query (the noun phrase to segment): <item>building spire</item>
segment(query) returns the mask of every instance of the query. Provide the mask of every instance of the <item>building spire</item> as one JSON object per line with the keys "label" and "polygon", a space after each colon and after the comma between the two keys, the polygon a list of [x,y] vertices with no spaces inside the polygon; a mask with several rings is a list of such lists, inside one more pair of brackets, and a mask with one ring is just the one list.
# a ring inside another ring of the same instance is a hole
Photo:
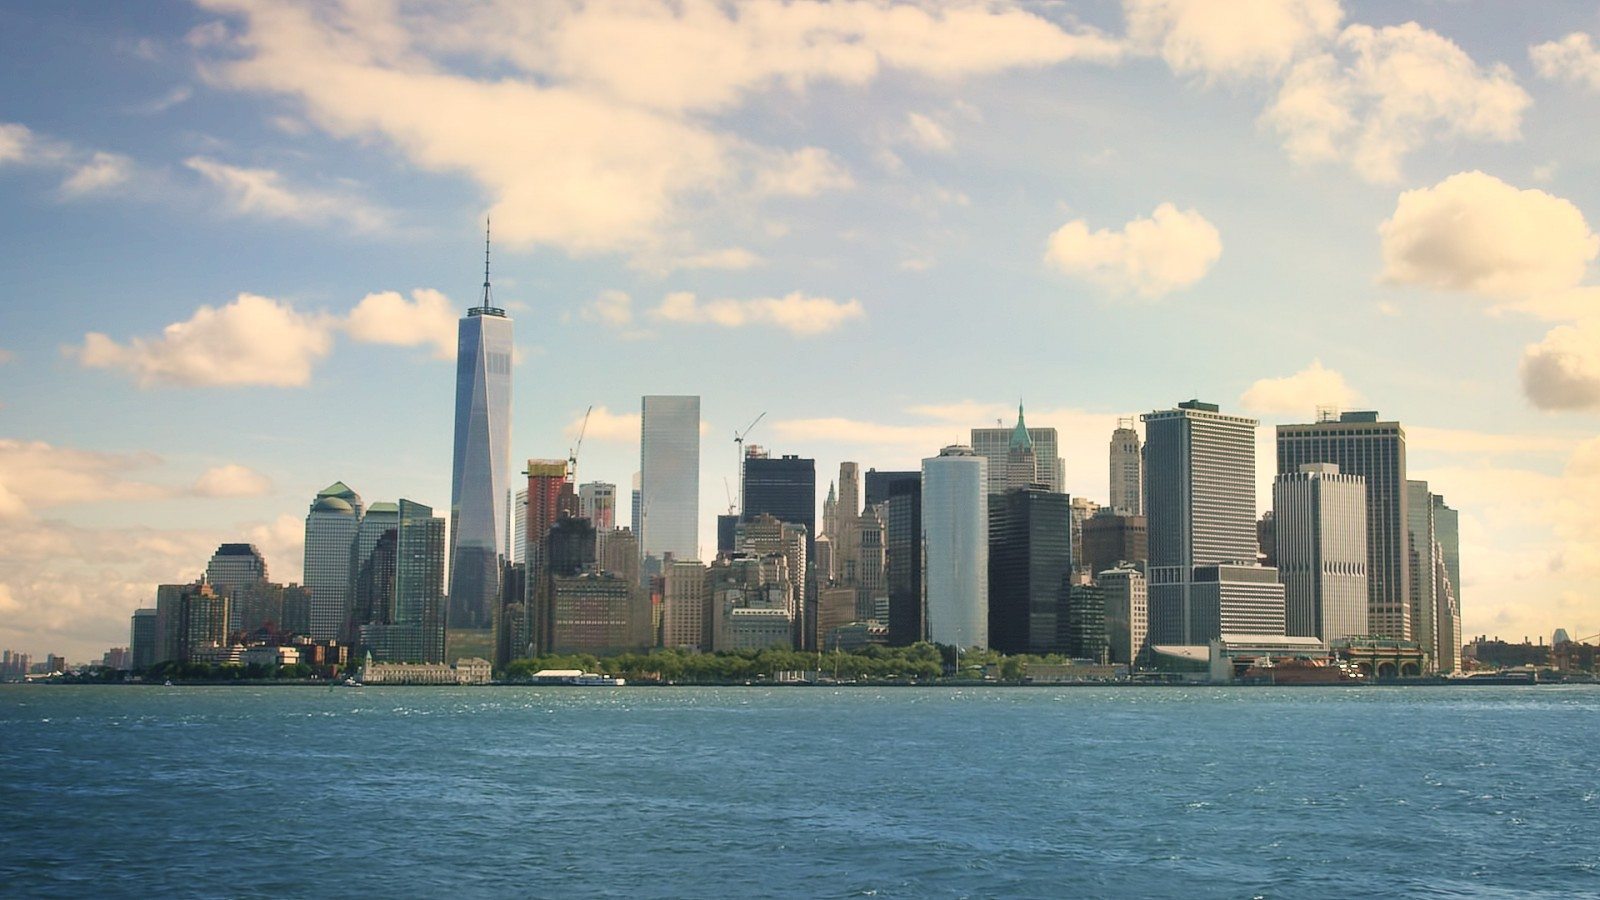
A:
{"label": "building spire", "polygon": [[1019,398],[1017,422],[1013,430],[1009,444],[1009,450],[1033,452],[1034,448],[1032,439],[1026,427],[1022,402]]}
{"label": "building spire", "polygon": [[480,307],[485,308],[491,308],[490,261],[490,217],[486,214],[485,231],[485,272],[483,286],[483,293]]}

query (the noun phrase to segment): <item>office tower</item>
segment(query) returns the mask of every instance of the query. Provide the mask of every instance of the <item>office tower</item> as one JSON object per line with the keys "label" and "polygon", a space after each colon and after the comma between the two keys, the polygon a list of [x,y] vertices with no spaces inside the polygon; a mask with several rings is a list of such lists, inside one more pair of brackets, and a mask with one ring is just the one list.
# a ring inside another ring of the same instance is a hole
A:
{"label": "office tower", "polygon": [[598,532],[609,533],[615,528],[616,488],[615,484],[604,482],[587,482],[578,487],[578,516],[589,520]]}
{"label": "office tower", "polygon": [[1360,476],[1366,480],[1368,549],[1368,626],[1373,637],[1413,640],[1411,617],[1405,432],[1397,421],[1379,421],[1377,412],[1361,411],[1321,416],[1317,423],[1277,426],[1277,470],[1279,474],[1297,472],[1300,465],[1319,462],[1337,464],[1342,474]]}
{"label": "office tower", "polygon": [[805,526],[809,542],[813,541],[816,533],[816,483],[815,460],[786,454],[778,458],[747,455],[744,466],[740,513],[741,521],[748,522],[762,514],[770,514],[781,521]]}
{"label": "office tower", "polygon": [[[352,636],[358,635],[361,626],[395,624],[395,583],[397,559],[398,525],[398,506],[396,506],[394,525],[384,530],[377,538],[372,547],[365,555],[356,578],[350,632]],[[363,526],[374,516],[370,514],[363,522]]]}
{"label": "office tower", "polygon": [[1191,626],[1195,644],[1203,644],[1223,636],[1283,636],[1287,627],[1284,586],[1279,582],[1276,570],[1248,563],[1244,564],[1216,564],[1195,567],[1189,587],[1192,612]]}
{"label": "office tower", "polygon": [[486,228],[484,284],[480,303],[459,320],[449,538],[449,625],[463,629],[485,629],[491,625],[498,599],[501,558],[507,554],[504,501],[510,482],[511,375],[513,347],[513,322],[492,301],[489,274],[489,248]]}
{"label": "office tower", "polygon": [[1279,578],[1285,589],[1287,636],[1313,636],[1325,642],[1368,634],[1367,609],[1367,578],[1366,487],[1364,478],[1341,473],[1335,464],[1317,463],[1301,465],[1296,473],[1279,474],[1273,484],[1272,540]]}
{"label": "office tower", "polygon": [[1005,654],[1058,652],[1058,620],[1071,572],[1068,496],[1036,488],[1020,488],[990,496],[988,572],[988,646]]}
{"label": "office tower", "polygon": [[924,577],[926,629],[931,641],[963,648],[988,647],[988,460],[962,445],[945,446],[938,456],[922,460],[922,526],[925,561]]}
{"label": "office tower", "polygon": [[1276,567],[1278,554],[1277,549],[1277,537],[1274,510],[1266,510],[1257,522],[1257,538],[1260,551],[1258,555],[1261,565],[1269,567]]}
{"label": "office tower", "polygon": [[641,604],[637,585],[608,574],[588,572],[580,574],[552,576],[549,651],[560,654],[587,653],[601,655],[640,650],[649,646],[649,608]]}
{"label": "office tower", "polygon": [[807,620],[805,604],[808,589],[807,580],[809,558],[807,544],[808,534],[803,525],[781,521],[770,514],[761,514],[751,521],[739,524],[736,529],[735,552],[756,558],[782,557],[788,584],[789,608],[795,629],[795,644],[803,647]]}
{"label": "office tower", "polygon": [[366,563],[381,537],[387,532],[397,529],[399,524],[399,506],[392,502],[374,502],[365,512],[358,527],[351,569],[352,578],[358,578],[362,568]]}
{"label": "office tower", "polygon": [[724,556],[729,555],[734,552],[736,530],[741,517],[736,513],[725,514],[718,514],[717,519],[717,556]]}
{"label": "office tower", "polygon": [[508,498],[508,509],[506,515],[508,527],[507,545],[510,549],[508,563],[524,563],[527,557],[527,522],[528,492],[525,487],[515,490]]}
{"label": "office tower", "polygon": [[1087,659],[1099,663],[1104,661],[1108,651],[1108,641],[1105,597],[1102,588],[1094,584],[1073,584],[1068,588],[1066,596],[1061,603],[1058,640],[1062,653],[1076,659]]}
{"label": "office tower", "polygon": [[858,592],[854,586],[835,586],[819,589],[818,594],[814,646],[824,652],[836,649],[836,643],[830,638],[838,629],[856,620]]}
{"label": "office tower", "polygon": [[444,662],[447,612],[444,605],[445,519],[434,516],[430,507],[402,498],[398,503],[399,521],[397,530],[394,584],[394,641],[388,649],[387,660],[435,663]]}
{"label": "office tower", "polygon": [[559,519],[564,508],[575,506],[577,501],[567,497],[570,490],[567,461],[558,459],[529,459],[524,473],[527,478],[527,499],[525,540],[530,573],[542,572],[545,564],[542,550],[546,535]]}
{"label": "office tower", "polygon": [[343,482],[335,482],[317,493],[306,518],[304,549],[304,582],[311,595],[310,636],[315,640],[336,640],[342,638],[351,604],[352,558],[363,510],[361,498]]}
{"label": "office tower", "polygon": [[1110,663],[1137,666],[1145,663],[1148,633],[1148,597],[1147,582],[1141,568],[1133,565],[1121,565],[1096,573],[1096,582],[1103,592],[1105,607],[1105,619]]}
{"label": "office tower", "polygon": [[988,493],[1002,493],[1005,489],[1010,472],[1008,462],[1019,425],[1026,435],[1034,457],[1035,481],[1044,485],[1054,492],[1064,493],[1064,464],[1059,456],[1057,431],[1053,428],[1029,428],[1023,423],[1020,403],[1018,421],[1013,427],[975,428],[971,430],[971,447],[975,454],[988,460]]}
{"label": "office tower", "polygon": [[1407,526],[1407,549],[1410,580],[1410,607],[1411,639],[1417,643],[1433,662],[1438,662],[1439,633],[1436,627],[1439,587],[1436,581],[1434,504],[1427,481],[1408,480],[1405,486]]}
{"label": "office tower", "polygon": [[701,562],[692,558],[674,558],[664,564],[664,590],[662,616],[662,643],[663,647],[699,651],[709,650],[711,646],[710,594],[707,569]]}
{"label": "office tower", "polygon": [[1143,461],[1140,437],[1132,418],[1120,418],[1111,438],[1109,448],[1109,506],[1122,514],[1136,516],[1143,514]]}
{"label": "office tower", "polygon": [[243,543],[225,543],[220,545],[209,561],[206,574],[207,580],[215,589],[235,592],[243,587],[268,580],[267,564],[260,552],[254,545]]}
{"label": "office tower", "polygon": [[865,473],[863,482],[864,486],[863,503],[868,508],[886,503],[895,486],[905,484],[920,484],[921,471],[881,471],[870,469]]}
{"label": "office tower", "polygon": [[837,496],[834,512],[838,532],[830,536],[834,538],[835,578],[839,583],[853,585],[857,583],[857,570],[859,550],[860,480],[859,463],[853,462],[841,462]]}
{"label": "office tower", "polygon": [[241,633],[251,637],[267,637],[282,631],[283,607],[285,589],[283,585],[265,581],[257,581],[244,584],[227,592],[230,599],[230,633]]}
{"label": "office tower", "polygon": [[131,667],[135,670],[142,670],[155,664],[158,639],[158,611],[154,608],[136,609],[131,618],[130,635]]}
{"label": "office tower", "polygon": [[1461,619],[1461,580],[1459,564],[1459,516],[1457,511],[1446,504],[1442,496],[1436,494],[1431,497],[1433,504],[1434,528],[1439,570],[1434,579],[1439,586],[1436,619],[1436,628],[1438,635],[1438,666],[1441,672],[1456,672],[1460,670],[1460,655],[1462,644]]}
{"label": "office tower", "polygon": [[630,529],[636,538],[642,534],[642,512],[643,506],[641,496],[642,473],[636,471],[631,478],[630,511]]}
{"label": "office tower", "polygon": [[684,560],[698,560],[698,546],[700,442],[700,398],[696,396],[644,396],[642,400],[641,433],[641,498],[640,538],[643,555],[662,559],[668,554]]}
{"label": "office tower", "polygon": [[637,586],[640,582],[640,563],[636,536],[628,528],[615,528],[601,543],[596,557],[601,571],[616,575],[628,580]]}
{"label": "office tower", "polygon": [[857,586],[858,592],[857,621],[880,620],[880,607],[882,607],[882,621],[887,622],[888,604],[886,584],[885,524],[881,516],[881,507],[867,507],[858,517],[857,534]]}
{"label": "office tower", "polygon": [[311,606],[309,589],[302,585],[290,584],[283,589],[282,619],[280,623],[281,630],[284,634],[303,636],[309,635],[311,618],[310,613]]}
{"label": "office tower", "polygon": [[1098,513],[1101,507],[1098,503],[1081,497],[1074,497],[1070,499],[1069,525],[1071,552],[1074,568],[1086,579],[1092,580],[1092,576],[1095,569],[1086,567],[1084,563],[1086,556],[1083,540],[1083,524]]}
{"label": "office tower", "polygon": [[193,662],[200,650],[226,645],[228,637],[229,598],[217,592],[203,579],[191,584],[157,586],[157,646],[154,662]]}
{"label": "office tower", "polygon": [[[1257,552],[1255,525],[1255,419],[1221,414],[1216,405],[1190,399],[1173,409],[1145,413],[1145,512],[1148,526],[1150,642],[1165,645],[1198,645],[1220,636],[1223,624],[1257,620],[1248,611],[1254,608],[1253,587],[1218,594],[1218,563],[1254,565]],[[1281,590],[1274,571],[1264,569],[1280,595],[1278,620],[1282,622]],[[1242,605],[1238,611],[1227,607],[1235,600]],[[1196,588],[1204,578],[1209,587]]]}
{"label": "office tower", "polygon": [[1033,441],[1025,424],[1022,406],[1019,402],[1017,421],[1008,441],[1005,457],[1001,460],[990,460],[991,472],[996,465],[1004,467],[1001,482],[1001,492],[1027,488],[1039,482],[1037,462]]}
{"label": "office tower", "polygon": [[1148,537],[1147,522],[1144,516],[1121,514],[1113,507],[1099,509],[1092,517],[1082,522],[1081,531],[1082,557],[1074,560],[1074,567],[1092,574],[1111,569],[1124,562],[1143,568],[1148,558]]}
{"label": "office tower", "polygon": [[889,641],[891,645],[905,646],[925,639],[922,587],[922,495],[921,474],[916,480],[896,481],[891,485],[885,507],[886,591],[890,600]]}
{"label": "office tower", "polygon": [[[839,527],[837,509],[836,482],[830,481],[829,489],[822,506],[822,535],[825,535],[834,540],[838,535]],[[832,575],[831,569],[829,575],[830,579]]]}

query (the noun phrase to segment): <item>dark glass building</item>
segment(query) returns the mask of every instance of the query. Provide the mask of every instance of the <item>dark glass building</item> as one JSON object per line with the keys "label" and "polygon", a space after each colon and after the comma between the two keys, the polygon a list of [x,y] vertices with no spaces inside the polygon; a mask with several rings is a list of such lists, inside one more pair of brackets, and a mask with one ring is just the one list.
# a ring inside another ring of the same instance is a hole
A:
{"label": "dark glass building", "polygon": [[890,485],[886,503],[885,553],[886,561],[886,588],[890,604],[889,643],[895,646],[907,646],[925,638],[922,589],[922,540],[921,527],[922,513],[920,472],[919,477],[913,480],[896,480]]}
{"label": "dark glass building", "polygon": [[991,496],[989,516],[989,647],[1003,653],[1050,653],[1059,650],[1058,619],[1071,572],[1070,501],[1068,495],[1035,488],[1021,488]]}
{"label": "dark glass building", "polygon": [[763,514],[770,514],[782,522],[805,525],[807,532],[807,559],[813,558],[816,511],[816,479],[814,459],[803,459],[794,455],[785,455],[778,458],[748,457],[745,461],[741,516],[741,521],[748,522]]}
{"label": "dark glass building", "polygon": [[889,471],[881,472],[870,468],[865,474],[864,483],[864,508],[870,508],[887,500],[897,485],[911,484],[920,485],[921,471]]}
{"label": "dark glass building", "polygon": [[1093,585],[1072,585],[1061,607],[1059,622],[1059,637],[1062,652],[1075,658],[1103,661],[1108,648],[1108,640],[1104,592],[1100,587]]}

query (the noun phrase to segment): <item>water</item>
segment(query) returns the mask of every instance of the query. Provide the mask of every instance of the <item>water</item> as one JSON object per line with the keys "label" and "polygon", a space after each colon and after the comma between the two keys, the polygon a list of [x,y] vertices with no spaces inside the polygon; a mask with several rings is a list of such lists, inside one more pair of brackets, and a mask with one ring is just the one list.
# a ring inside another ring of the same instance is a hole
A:
{"label": "water", "polygon": [[1273,689],[360,688],[0,687],[0,893],[7,895],[713,897],[1017,897],[1600,896],[1600,690],[1594,687]]}

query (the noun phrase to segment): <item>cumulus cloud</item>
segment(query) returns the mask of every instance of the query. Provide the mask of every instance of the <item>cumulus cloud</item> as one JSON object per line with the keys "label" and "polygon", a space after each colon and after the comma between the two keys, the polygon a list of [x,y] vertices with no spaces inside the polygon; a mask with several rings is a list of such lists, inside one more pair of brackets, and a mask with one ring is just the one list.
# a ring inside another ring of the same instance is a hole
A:
{"label": "cumulus cloud", "polygon": [[1583,87],[1590,91],[1600,92],[1600,52],[1596,48],[1590,35],[1580,32],[1574,32],[1559,40],[1539,44],[1530,48],[1530,57],[1538,74],[1543,78],[1565,82]]}
{"label": "cumulus cloud", "polygon": [[598,296],[585,305],[580,312],[580,316],[584,321],[596,322],[616,328],[621,328],[631,325],[634,320],[631,297],[625,292],[618,290],[607,290],[601,292]]}
{"label": "cumulus cloud", "polygon": [[160,464],[159,458],[149,453],[111,453],[56,446],[45,442],[0,438],[0,483],[9,499],[0,500],[0,506],[7,506],[15,516],[24,510],[88,502],[149,500],[169,495],[169,489],[136,479],[137,473],[155,468]]}
{"label": "cumulus cloud", "polygon": [[713,324],[728,328],[736,328],[754,325],[771,325],[801,336],[811,336],[834,330],[851,321],[863,319],[866,313],[859,301],[852,299],[841,301],[823,297],[812,297],[797,291],[778,298],[720,299],[701,302],[690,292],[669,293],[659,306],[651,311],[651,316],[660,321],[682,324]]}
{"label": "cumulus cloud", "polygon": [[371,293],[364,297],[350,313],[344,323],[344,330],[357,341],[400,346],[432,346],[434,358],[450,360],[457,356],[459,314],[445,295],[434,289],[414,289],[409,301],[394,291]]}
{"label": "cumulus cloud", "polygon": [[125,156],[103,152],[94,152],[87,162],[76,166],[61,184],[61,189],[65,195],[76,197],[91,194],[121,185],[131,179],[134,169],[132,161]]}
{"label": "cumulus cloud", "polygon": [[59,189],[64,197],[77,198],[106,191],[129,183],[137,170],[132,160],[120,154],[82,149],[70,143],[42,135],[19,123],[0,123],[0,165],[18,165],[56,171],[64,175]]}
{"label": "cumulus cloud", "polygon": [[806,195],[849,185],[848,172],[822,148],[765,148],[721,129],[706,113],[730,110],[758,91],[802,89],[817,81],[864,85],[885,68],[951,78],[1073,60],[1111,61],[1121,53],[1118,44],[1085,27],[1068,29],[1025,10],[974,5],[931,10],[867,2],[755,2],[733,5],[697,0],[667,5],[613,2],[294,5],[246,0],[203,0],[204,5],[227,16],[229,24],[205,31],[206,74],[216,85],[292,97],[305,121],[340,139],[387,141],[421,170],[467,175],[492,196],[496,227],[512,243],[553,245],[572,253],[645,252],[680,229],[689,201]]}
{"label": "cumulus cloud", "polygon": [[[641,435],[641,416],[637,413],[612,413],[607,406],[599,405],[594,407],[588,414],[587,430],[583,431],[585,441],[593,440],[606,442],[637,443]],[[563,433],[570,440],[576,440],[584,425],[585,415],[579,414],[564,427]]]}
{"label": "cumulus cloud", "polygon": [[1087,280],[1111,291],[1155,298],[1199,282],[1221,256],[1222,244],[1216,227],[1193,209],[1180,211],[1172,203],[1163,203],[1156,208],[1151,217],[1132,220],[1119,230],[1091,230],[1084,220],[1069,221],[1050,236],[1044,262],[1064,273]]}
{"label": "cumulus cloud", "polygon": [[1343,15],[1338,0],[1232,0],[1224,5],[1206,0],[1123,0],[1129,39],[1143,50],[1158,53],[1175,72],[1212,78],[1272,75],[1284,69],[1298,55],[1325,42],[1335,34]]}
{"label": "cumulus cloud", "polygon": [[907,119],[906,139],[912,144],[924,150],[932,152],[949,152],[953,146],[953,141],[944,127],[932,117],[916,112],[909,112]]}
{"label": "cumulus cloud", "polygon": [[347,195],[325,192],[290,184],[282,174],[270,169],[240,167],[195,155],[183,163],[223,192],[234,214],[325,225],[344,224],[363,232],[379,231],[387,225],[386,216],[363,201]]}
{"label": "cumulus cloud", "polygon": [[1342,373],[1324,367],[1319,360],[1313,360],[1309,366],[1293,375],[1277,378],[1263,378],[1253,383],[1240,398],[1240,404],[1244,409],[1260,414],[1310,414],[1319,406],[1351,407],[1362,402],[1359,394],[1347,382]]}
{"label": "cumulus cloud", "polygon": [[1290,156],[1299,163],[1347,161],[1361,177],[1374,182],[1398,182],[1402,158],[1432,138],[1507,141],[1519,139],[1522,113],[1532,101],[1503,63],[1483,68],[1451,40],[1413,23],[1390,27],[1350,26],[1340,34],[1333,48],[1295,63],[1262,120],[1279,133]]}
{"label": "cumulus cloud", "polygon": [[1527,347],[1522,358],[1520,371],[1524,393],[1538,407],[1549,410],[1587,410],[1600,409],[1600,321],[1571,325],[1560,325],[1551,330],[1541,342]]}
{"label": "cumulus cloud", "polygon": [[249,497],[265,495],[271,491],[271,482],[263,475],[250,468],[237,464],[227,464],[209,469],[198,478],[191,489],[196,496],[222,498]]}
{"label": "cumulus cloud", "polygon": [[1600,249],[1600,237],[1591,231],[1582,213],[1569,201],[1535,189],[1520,190],[1492,176],[1476,171],[1455,174],[1434,186],[1404,192],[1399,197],[1394,214],[1380,225],[1385,282],[1463,291],[1505,300],[1537,301],[1556,299],[1564,292],[1576,288]]}
{"label": "cumulus cloud", "polygon": [[201,306],[189,320],[170,324],[156,337],[135,337],[122,344],[96,331],[86,335],[82,346],[66,348],[66,353],[85,367],[119,370],[132,374],[142,387],[165,385],[190,386],[266,386],[291,387],[307,385],[314,365],[329,353],[332,343],[330,318],[298,311],[290,304],[243,292],[234,302],[222,307]]}

